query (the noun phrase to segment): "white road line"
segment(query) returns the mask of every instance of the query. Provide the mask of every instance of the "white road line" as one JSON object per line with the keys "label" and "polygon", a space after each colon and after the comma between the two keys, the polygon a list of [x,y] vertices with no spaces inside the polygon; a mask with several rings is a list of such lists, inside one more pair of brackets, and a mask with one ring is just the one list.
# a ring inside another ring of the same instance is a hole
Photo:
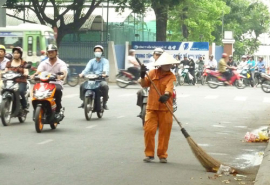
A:
{"label": "white road line", "polygon": [[234,100],[239,101],[246,101],[247,97],[237,96],[237,98],[236,96]]}
{"label": "white road line", "polygon": [[78,96],[79,98],[79,94],[69,94],[71,95],[66,95],[62,97],[64,98],[72,98]]}
{"label": "white road line", "polygon": [[119,116],[116,118],[122,118],[126,116],[124,116]]}
{"label": "white road line", "polygon": [[213,127],[224,128],[227,126],[219,125],[212,125]]}
{"label": "white road line", "polygon": [[208,95],[210,96],[206,96],[205,99],[215,99],[219,97],[215,95]]}
{"label": "white road line", "polygon": [[96,127],[98,125],[93,125],[86,127],[86,128],[90,129]]}
{"label": "white road line", "polygon": [[53,141],[52,139],[48,139],[50,140],[46,140],[42,142],[38,143],[39,144],[46,144]]}
{"label": "white road line", "polygon": [[247,126],[233,126],[236,128],[247,128]]}
{"label": "white road line", "polygon": [[118,96],[118,97],[122,97],[135,96],[134,92],[133,94],[123,94]]}
{"label": "white road line", "polygon": [[221,153],[208,153],[211,155],[215,155],[224,156],[229,154]]}
{"label": "white road line", "polygon": [[180,94],[182,95],[177,95],[177,98],[182,98],[189,97],[191,95],[185,94]]}
{"label": "white road line", "polygon": [[270,103],[270,98],[264,98],[263,102],[266,103]]}

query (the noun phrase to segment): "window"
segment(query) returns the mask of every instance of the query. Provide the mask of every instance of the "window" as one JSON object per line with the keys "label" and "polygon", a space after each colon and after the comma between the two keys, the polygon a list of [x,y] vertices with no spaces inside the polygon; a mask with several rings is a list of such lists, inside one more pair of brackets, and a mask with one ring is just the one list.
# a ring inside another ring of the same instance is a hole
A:
{"label": "window", "polygon": [[28,55],[28,56],[32,56],[33,54],[33,37],[32,36],[28,36],[28,53],[27,51]]}
{"label": "window", "polygon": [[18,46],[22,48],[23,44],[23,38],[21,37],[0,37],[0,41],[1,45],[4,45],[7,49],[11,49]]}
{"label": "window", "polygon": [[50,32],[45,32],[45,34],[46,46],[48,46],[50,44],[56,44],[55,37],[54,38],[54,33]]}
{"label": "window", "polygon": [[40,40],[38,36],[36,39],[36,54],[37,56],[41,56],[41,51]]}

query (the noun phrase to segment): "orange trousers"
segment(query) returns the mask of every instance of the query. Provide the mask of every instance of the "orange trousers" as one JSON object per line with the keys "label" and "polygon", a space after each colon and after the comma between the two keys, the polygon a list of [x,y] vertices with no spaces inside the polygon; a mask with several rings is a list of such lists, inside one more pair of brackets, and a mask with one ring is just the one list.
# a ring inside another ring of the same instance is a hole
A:
{"label": "orange trousers", "polygon": [[167,158],[168,154],[167,153],[170,136],[171,131],[172,127],[173,118],[170,112],[168,111],[147,110],[146,112],[146,116],[144,130],[145,150],[145,155],[148,156],[154,156],[155,152],[155,136],[157,129],[158,127],[159,129],[158,142],[157,156],[160,158]]}

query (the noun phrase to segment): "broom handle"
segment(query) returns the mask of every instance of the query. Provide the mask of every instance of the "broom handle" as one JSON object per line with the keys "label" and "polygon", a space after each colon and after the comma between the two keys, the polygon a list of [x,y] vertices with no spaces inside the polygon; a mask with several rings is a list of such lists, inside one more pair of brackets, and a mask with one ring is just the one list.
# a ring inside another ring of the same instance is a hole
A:
{"label": "broom handle", "polygon": [[[183,128],[181,123],[174,114],[172,110],[170,108],[167,102],[165,102],[165,104],[167,108],[170,112],[180,127],[182,130]],[[160,97],[161,95],[161,94],[159,90],[158,90],[156,86],[152,80],[149,76],[147,72],[146,75],[150,81],[154,88]]]}

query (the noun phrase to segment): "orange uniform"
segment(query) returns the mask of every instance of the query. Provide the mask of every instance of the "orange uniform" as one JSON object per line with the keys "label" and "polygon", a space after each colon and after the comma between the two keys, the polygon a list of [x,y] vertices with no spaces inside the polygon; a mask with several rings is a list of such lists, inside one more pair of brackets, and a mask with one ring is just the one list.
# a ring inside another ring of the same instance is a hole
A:
{"label": "orange uniform", "polygon": [[[171,114],[164,103],[160,103],[159,100],[160,97],[151,83],[147,76],[141,80],[141,87],[150,87],[148,100],[147,105],[145,124],[144,128],[145,134],[144,132],[145,144],[145,156],[154,156],[155,144],[155,136],[157,128],[159,128],[158,147],[157,154],[159,158],[167,158],[167,152],[169,141],[172,126],[173,118]],[[155,69],[150,71],[149,76],[160,92],[162,96],[167,92],[169,92],[171,96],[173,93],[173,86],[174,88],[173,82],[177,80],[175,76],[171,71],[166,72],[162,71],[159,67],[159,69]],[[172,106],[173,102],[172,95],[167,102],[171,110],[173,110]]]}

